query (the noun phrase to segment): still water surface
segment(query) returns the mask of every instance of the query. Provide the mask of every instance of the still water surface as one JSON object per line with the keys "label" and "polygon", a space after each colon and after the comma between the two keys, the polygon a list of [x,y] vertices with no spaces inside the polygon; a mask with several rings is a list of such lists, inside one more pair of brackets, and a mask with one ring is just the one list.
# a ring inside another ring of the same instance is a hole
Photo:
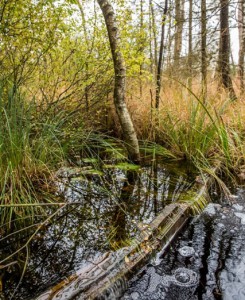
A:
{"label": "still water surface", "polygon": [[[49,288],[103,254],[110,250],[116,250],[129,244],[132,239],[144,225],[152,221],[155,216],[168,204],[177,201],[181,193],[185,193],[193,184],[193,176],[189,174],[188,169],[175,165],[169,167],[159,161],[147,162],[140,170],[134,172],[108,166],[97,172],[91,172],[89,168],[84,174],[77,176],[67,176],[67,170],[60,170],[57,184],[59,192],[69,204],[76,202],[76,205],[68,205],[64,208],[49,222],[42,227],[34,237],[29,245],[8,261],[17,261],[17,263],[0,271],[3,295],[4,299],[33,299],[37,295]],[[4,258],[23,246],[37,227],[36,227],[13,234],[10,238],[0,237],[0,257]],[[27,268],[21,283],[20,278],[26,262]],[[36,218],[37,224],[44,220],[41,216]],[[50,210],[49,215],[54,211]]]}

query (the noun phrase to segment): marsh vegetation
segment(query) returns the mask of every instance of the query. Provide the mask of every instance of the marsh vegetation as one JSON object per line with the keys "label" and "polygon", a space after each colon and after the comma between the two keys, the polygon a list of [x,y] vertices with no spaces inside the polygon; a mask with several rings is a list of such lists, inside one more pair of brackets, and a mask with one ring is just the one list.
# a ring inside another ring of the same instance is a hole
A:
{"label": "marsh vegetation", "polygon": [[[173,1],[74,0],[60,1],[0,0],[0,242],[0,297],[4,290],[2,282],[11,282],[7,275],[17,268],[19,276],[12,291],[7,288],[6,297],[18,295],[18,286],[33,259],[32,252],[36,246],[51,231],[59,236],[65,235],[66,218],[70,220],[74,217],[74,226],[84,232],[87,218],[93,223],[90,239],[100,235],[98,249],[120,248],[130,242],[135,222],[147,222],[170,202],[177,201],[179,191],[184,192],[193,184],[202,184],[207,175],[213,177],[216,185],[229,196],[228,183],[243,183],[245,178],[245,143],[244,60],[245,49],[244,34],[245,1],[226,0],[214,1]],[[67,245],[66,252],[70,246],[76,248],[81,241],[77,231],[72,233],[74,245]],[[170,172],[175,172],[177,180],[171,180]],[[110,226],[99,222],[110,223],[111,213],[114,217]],[[53,283],[67,272],[60,276],[54,275]],[[234,38],[237,34],[239,44]]]}

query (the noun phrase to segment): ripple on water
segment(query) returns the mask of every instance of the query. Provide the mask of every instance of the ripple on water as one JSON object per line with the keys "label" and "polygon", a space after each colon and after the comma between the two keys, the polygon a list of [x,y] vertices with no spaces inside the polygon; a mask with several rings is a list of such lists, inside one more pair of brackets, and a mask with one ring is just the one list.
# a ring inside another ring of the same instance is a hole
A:
{"label": "ripple on water", "polygon": [[[171,300],[192,300],[196,299],[209,300],[221,299],[226,300],[245,300],[245,200],[245,192],[239,190],[238,197],[233,197],[232,205],[210,205],[199,218],[195,218],[181,235],[172,245],[170,250],[159,256],[157,266],[153,267],[151,266],[145,269],[145,275],[129,283],[129,288],[126,294],[128,298],[121,298],[132,300],[135,293],[139,295],[137,299],[148,300],[160,299]],[[148,282],[141,285],[143,277]]]}
{"label": "ripple on water", "polygon": [[193,247],[185,246],[181,247],[178,251],[179,252],[181,256],[188,258],[188,257],[192,257],[195,253],[195,251]]}
{"label": "ripple on water", "polygon": [[[168,275],[164,273],[159,274],[159,270],[154,267],[149,267],[146,273],[138,284],[134,287],[128,291],[122,299],[127,300],[140,299],[144,300],[163,299],[170,299],[169,289],[172,297],[175,293],[173,291],[179,293],[180,289],[184,293],[185,297],[180,299],[187,299],[186,292],[192,295],[195,290],[196,289],[192,287],[196,287],[199,280],[198,274],[192,270],[185,268],[179,268],[174,271],[172,275]],[[147,277],[147,284],[143,284],[145,287],[144,289],[140,289],[140,285],[142,287],[142,283]]]}

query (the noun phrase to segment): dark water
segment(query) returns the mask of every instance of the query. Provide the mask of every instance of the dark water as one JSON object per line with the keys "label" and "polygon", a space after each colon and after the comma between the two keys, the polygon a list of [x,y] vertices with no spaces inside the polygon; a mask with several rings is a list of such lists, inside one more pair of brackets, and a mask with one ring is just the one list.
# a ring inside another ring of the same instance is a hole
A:
{"label": "dark water", "polygon": [[245,190],[238,188],[233,196],[226,200],[226,203],[218,204],[209,204],[201,216],[192,220],[185,230],[164,254],[159,253],[158,257],[138,273],[129,284],[129,288],[125,294],[121,299],[126,300],[142,300],[165,299],[185,300],[188,299],[194,300],[198,299],[209,300],[215,299],[234,300],[241,300],[245,299]]}
{"label": "dark water", "polygon": [[[0,262],[0,265],[5,266],[10,263],[9,267],[0,268],[0,299],[32,299],[43,291],[57,283],[105,252],[118,249],[129,244],[132,239],[144,224],[148,223],[168,204],[178,200],[180,194],[188,190],[193,182],[193,177],[185,170],[176,165],[169,168],[160,162],[149,162],[137,172],[127,171],[116,168],[104,168],[102,176],[95,175],[91,172],[83,176],[69,178],[62,178],[57,184],[59,191],[64,197],[67,202],[71,204],[59,209],[49,221],[44,221],[56,211],[49,209],[44,217],[36,217],[36,226],[17,233],[13,231],[13,235],[7,238],[0,234],[0,261],[19,249],[24,248],[5,262]],[[26,270],[21,279],[23,269]],[[41,228],[37,227],[44,222]]]}

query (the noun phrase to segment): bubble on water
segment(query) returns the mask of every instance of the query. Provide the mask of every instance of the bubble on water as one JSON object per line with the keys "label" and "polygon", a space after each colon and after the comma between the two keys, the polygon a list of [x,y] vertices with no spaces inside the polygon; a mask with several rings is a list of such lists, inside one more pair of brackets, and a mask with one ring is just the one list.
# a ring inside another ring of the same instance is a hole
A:
{"label": "bubble on water", "polygon": [[198,282],[198,274],[192,270],[185,268],[180,268],[176,269],[173,276],[173,280],[169,280],[180,286],[186,287],[190,287],[196,285]]}
{"label": "bubble on water", "polygon": [[190,277],[189,274],[183,271],[181,271],[175,275],[176,280],[182,283],[186,283],[190,281]]}
{"label": "bubble on water", "polygon": [[137,300],[140,299],[140,294],[137,292],[133,292],[131,295],[131,299],[133,300]]}
{"label": "bubble on water", "polygon": [[189,258],[187,257],[189,257],[193,256],[195,253],[195,251],[193,247],[185,246],[183,247],[181,247],[178,251],[181,256]]}

